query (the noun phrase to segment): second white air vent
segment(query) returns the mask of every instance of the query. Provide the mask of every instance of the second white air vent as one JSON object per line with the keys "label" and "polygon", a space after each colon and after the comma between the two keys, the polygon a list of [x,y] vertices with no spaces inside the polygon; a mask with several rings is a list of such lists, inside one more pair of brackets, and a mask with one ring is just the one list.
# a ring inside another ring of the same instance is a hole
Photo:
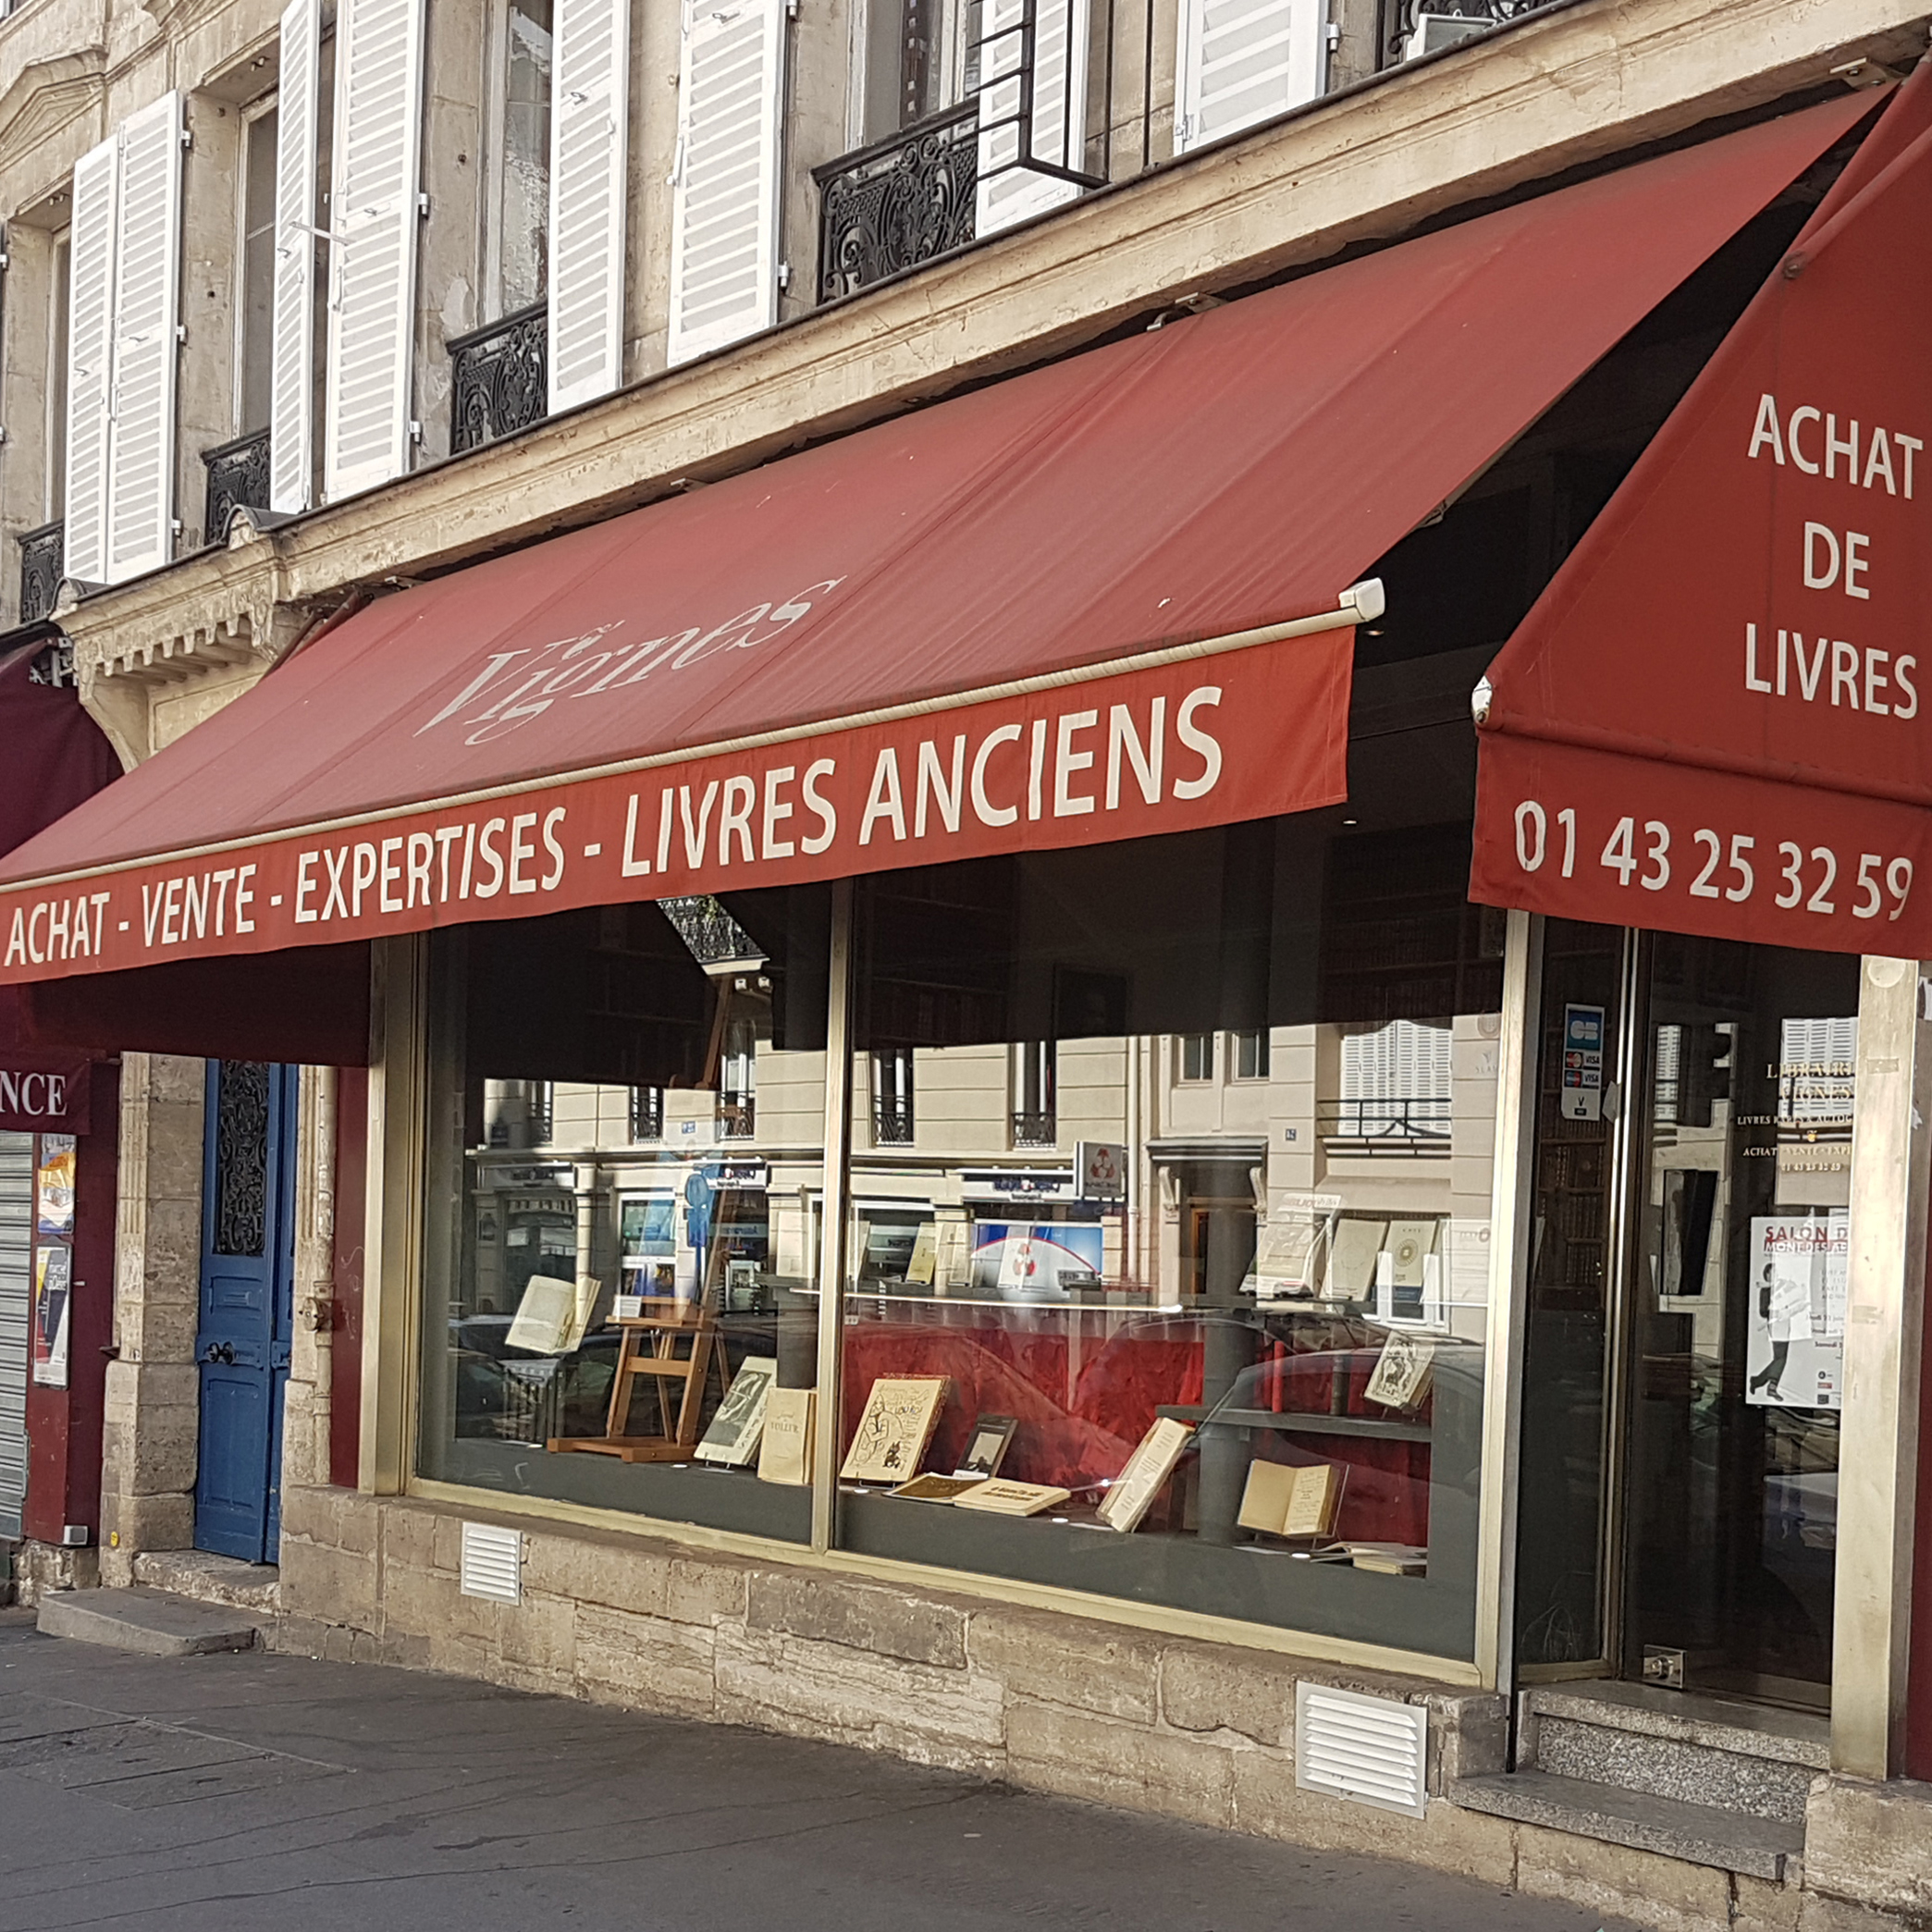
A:
{"label": "second white air vent", "polygon": [[1424,1815],[1428,1712],[1425,1707],[1301,1681],[1297,1684],[1296,1776],[1298,1787],[1421,1817]]}
{"label": "second white air vent", "polygon": [[461,1594],[510,1604],[520,1604],[523,1537],[518,1531],[466,1521],[461,1527],[460,1585]]}

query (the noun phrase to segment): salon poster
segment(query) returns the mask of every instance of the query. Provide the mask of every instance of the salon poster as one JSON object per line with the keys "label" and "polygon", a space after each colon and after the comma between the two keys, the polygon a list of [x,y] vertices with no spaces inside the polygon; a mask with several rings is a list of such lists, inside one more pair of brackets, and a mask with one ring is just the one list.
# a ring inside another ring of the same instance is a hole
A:
{"label": "salon poster", "polygon": [[71,1248],[58,1241],[40,1244],[35,1252],[34,1301],[31,1333],[31,1376],[36,1384],[59,1388],[68,1386],[71,1275]]}
{"label": "salon poster", "polygon": [[1820,1216],[1754,1217],[1751,1223],[1751,1271],[1748,1290],[1746,1399],[1749,1404],[1806,1409],[1837,1409],[1842,1407],[1844,1335],[1849,1249],[1849,1217],[1842,1210]]}
{"label": "salon poster", "polygon": [[40,1151],[36,1168],[36,1233],[40,1236],[72,1236],[74,1225],[76,1159],[76,1140],[73,1136],[50,1134],[40,1137]]}

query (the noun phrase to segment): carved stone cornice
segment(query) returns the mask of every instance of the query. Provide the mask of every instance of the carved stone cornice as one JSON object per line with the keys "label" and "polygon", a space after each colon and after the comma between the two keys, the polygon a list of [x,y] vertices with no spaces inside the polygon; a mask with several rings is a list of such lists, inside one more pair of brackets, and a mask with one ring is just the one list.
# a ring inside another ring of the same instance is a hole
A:
{"label": "carved stone cornice", "polygon": [[106,57],[105,46],[89,46],[26,63],[0,91],[0,172],[11,171],[78,121],[90,120],[89,135],[99,128],[105,99]]}

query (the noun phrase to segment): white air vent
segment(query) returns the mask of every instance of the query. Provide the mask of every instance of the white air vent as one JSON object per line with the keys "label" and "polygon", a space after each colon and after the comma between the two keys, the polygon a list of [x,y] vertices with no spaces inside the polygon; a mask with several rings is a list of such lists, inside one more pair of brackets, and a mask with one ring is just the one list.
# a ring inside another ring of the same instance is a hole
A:
{"label": "white air vent", "polygon": [[519,1531],[467,1522],[461,1525],[461,1593],[465,1595],[512,1604],[520,1603],[523,1535]]}
{"label": "white air vent", "polygon": [[1427,1708],[1302,1681],[1297,1684],[1296,1776],[1299,1787],[1421,1817],[1425,1810]]}

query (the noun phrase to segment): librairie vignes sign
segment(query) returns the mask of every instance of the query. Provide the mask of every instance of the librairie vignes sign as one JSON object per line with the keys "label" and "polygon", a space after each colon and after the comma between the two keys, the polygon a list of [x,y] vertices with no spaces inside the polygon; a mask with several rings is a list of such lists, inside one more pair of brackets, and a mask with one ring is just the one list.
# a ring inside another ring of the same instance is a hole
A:
{"label": "librairie vignes sign", "polygon": [[1483,732],[1473,896],[1565,917],[1834,951],[1924,956],[1932,937],[1932,366],[1926,319],[1932,314],[1932,97],[1924,70],[1900,92],[1711,363],[1492,668]]}
{"label": "librairie vignes sign", "polygon": [[[1048,849],[1177,831],[1335,804],[1346,797],[1346,739],[1353,611],[1327,614],[1326,629],[1205,656],[1157,651],[1163,661],[1039,681],[1042,688],[935,705],[743,745],[653,760],[649,767],[544,781],[326,831],[265,837],[184,858],[80,876],[0,895],[0,982],[40,977],[48,966],[92,972],[237,951],[266,951],[637,899],[792,883],[1026,849]],[[462,727],[509,696],[484,684],[462,693],[465,716],[430,714],[423,728]]]}

